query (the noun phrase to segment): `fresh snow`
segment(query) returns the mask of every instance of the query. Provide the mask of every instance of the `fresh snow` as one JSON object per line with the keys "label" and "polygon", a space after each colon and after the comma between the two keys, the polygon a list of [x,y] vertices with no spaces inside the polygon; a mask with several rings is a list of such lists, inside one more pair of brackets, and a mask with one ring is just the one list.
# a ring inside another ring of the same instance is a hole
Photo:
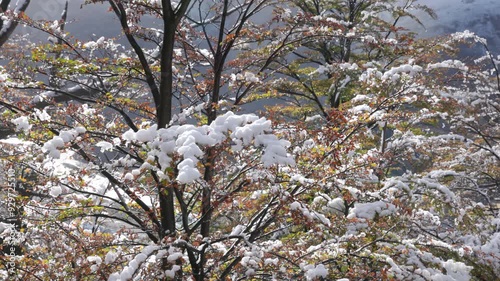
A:
{"label": "fresh snow", "polygon": [[328,274],[328,270],[323,264],[322,264],[315,265],[308,265],[304,266],[303,270],[305,271],[305,276],[307,280],[315,280],[320,277],[325,278],[326,278]]}
{"label": "fresh snow", "polygon": [[[150,155],[158,158],[160,166],[164,170],[170,167],[172,159],[171,155],[175,153],[183,157],[177,165],[179,172],[176,179],[182,184],[191,183],[199,179],[201,175],[198,169],[199,159],[204,153],[201,147],[210,146],[222,143],[229,137],[234,145],[232,146],[233,150],[238,151],[251,146],[264,148],[261,160],[265,167],[273,165],[295,165],[294,161],[287,152],[290,142],[278,138],[274,135],[267,133],[272,130],[270,121],[252,114],[236,115],[230,111],[220,116],[209,125],[195,126],[190,124],[173,126],[166,128],[157,129],[156,125],[134,132],[130,130],[121,135],[124,141],[142,143],[151,148]],[[110,148],[106,143],[99,143],[100,148]],[[52,146],[61,145],[60,141]],[[50,152],[51,147],[45,149]]]}
{"label": "fresh snow", "polygon": [[351,209],[347,218],[362,218],[372,220],[376,215],[383,216],[387,216],[392,214],[396,211],[396,207],[392,204],[387,202],[379,201],[374,202],[364,203],[358,203],[354,204],[354,208]]}
{"label": "fresh snow", "polygon": [[11,122],[16,125],[16,130],[18,131],[22,131],[27,132],[31,129],[32,125],[29,124],[29,120],[28,117],[24,116],[22,116],[12,120]]}
{"label": "fresh snow", "polygon": [[147,258],[153,254],[156,251],[160,249],[160,247],[155,245],[147,245],[142,251],[142,252],[137,255],[129,262],[128,266],[125,266],[120,273],[114,273],[108,277],[108,281],[124,281],[131,280],[135,273],[139,268],[141,264],[145,262]]}

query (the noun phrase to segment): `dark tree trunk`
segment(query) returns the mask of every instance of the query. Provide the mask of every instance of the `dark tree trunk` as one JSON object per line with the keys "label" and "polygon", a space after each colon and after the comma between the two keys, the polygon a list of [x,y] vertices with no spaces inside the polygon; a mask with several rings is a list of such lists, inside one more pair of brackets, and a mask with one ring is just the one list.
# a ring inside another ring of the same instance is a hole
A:
{"label": "dark tree trunk", "polygon": [[[0,19],[0,47],[2,47],[7,41],[14,31],[18,24],[18,22],[16,21],[12,21],[9,26],[4,26],[4,21]],[[16,10],[21,13],[25,11],[28,6],[30,2],[30,0],[25,0],[20,7],[16,7]],[[10,0],[4,0],[0,3],[0,7],[3,13],[6,11],[10,2]]]}

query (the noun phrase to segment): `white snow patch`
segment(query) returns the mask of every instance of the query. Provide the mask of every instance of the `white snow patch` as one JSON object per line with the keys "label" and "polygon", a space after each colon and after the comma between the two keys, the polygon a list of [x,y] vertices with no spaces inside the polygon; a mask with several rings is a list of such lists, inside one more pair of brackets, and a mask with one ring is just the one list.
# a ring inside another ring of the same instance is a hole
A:
{"label": "white snow patch", "polygon": [[351,209],[347,218],[351,219],[352,218],[358,218],[373,219],[377,214],[380,216],[387,216],[392,214],[396,211],[396,207],[392,204],[387,202],[379,201],[374,202],[364,203],[356,203],[352,209]]}
{"label": "white snow patch", "polygon": [[322,264],[315,265],[308,265],[303,268],[303,269],[305,272],[305,276],[307,280],[314,280],[319,277],[326,278],[326,277],[328,274],[328,270],[323,264]]}
{"label": "white snow patch", "polygon": [[12,123],[16,125],[16,131],[21,131],[27,132],[31,129],[32,125],[29,124],[29,120],[28,117],[24,116],[22,116],[15,119],[11,120]]}

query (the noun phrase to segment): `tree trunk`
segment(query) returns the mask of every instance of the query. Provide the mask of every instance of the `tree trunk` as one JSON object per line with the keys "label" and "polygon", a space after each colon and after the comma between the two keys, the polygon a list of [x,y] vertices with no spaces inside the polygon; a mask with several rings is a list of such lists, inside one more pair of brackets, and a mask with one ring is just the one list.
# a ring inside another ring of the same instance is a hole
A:
{"label": "tree trunk", "polygon": [[[160,99],[159,104],[156,105],[158,129],[167,127],[170,122],[172,115],[173,79],[172,72],[173,54],[176,25],[174,21],[173,23],[170,16],[164,16],[164,33],[162,50],[161,55],[161,70],[160,93]],[[162,227],[160,235],[161,240],[168,232],[168,235],[175,235],[175,230],[174,187],[172,186],[167,186],[160,183],[158,187],[160,202],[161,223]]]}
{"label": "tree trunk", "polygon": [[[6,43],[8,39],[12,34],[17,26],[18,22],[16,21],[11,21],[9,25],[8,26],[4,25],[5,23],[4,21],[0,19],[0,47],[1,47]],[[28,6],[30,2],[30,0],[24,0],[24,2],[21,2],[19,7],[16,7],[16,12],[21,13],[25,11]],[[0,12],[4,12],[7,8],[10,2],[10,0],[3,0],[0,5],[0,7],[2,11]]]}

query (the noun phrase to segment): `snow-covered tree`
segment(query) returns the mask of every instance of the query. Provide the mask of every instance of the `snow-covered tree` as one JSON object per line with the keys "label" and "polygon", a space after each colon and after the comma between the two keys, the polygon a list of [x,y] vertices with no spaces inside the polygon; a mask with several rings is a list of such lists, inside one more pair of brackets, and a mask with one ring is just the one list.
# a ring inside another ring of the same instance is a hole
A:
{"label": "snow-covered tree", "polygon": [[[19,53],[2,55],[10,61],[0,68],[2,124],[17,133],[0,142],[2,169],[9,175],[4,184],[16,183],[15,209],[20,222],[17,228],[5,223],[0,225],[3,240],[21,247],[13,264],[5,260],[1,277],[30,280],[490,280],[500,275],[500,236],[493,190],[498,188],[498,120],[498,59],[489,51],[484,40],[468,32],[423,41],[396,25],[401,17],[413,17],[413,9],[427,9],[411,1],[344,0],[324,1],[190,1],[94,0],[85,2],[106,4],[123,31],[114,38],[97,37],[87,42],[65,32],[66,12],[60,21],[17,19],[22,23],[47,33],[51,39],[49,44],[31,43]],[[452,58],[463,43],[486,47],[485,56],[465,62]],[[258,106],[262,116],[246,113],[254,100],[266,100],[266,106]],[[160,26],[142,25],[154,19]]]}

